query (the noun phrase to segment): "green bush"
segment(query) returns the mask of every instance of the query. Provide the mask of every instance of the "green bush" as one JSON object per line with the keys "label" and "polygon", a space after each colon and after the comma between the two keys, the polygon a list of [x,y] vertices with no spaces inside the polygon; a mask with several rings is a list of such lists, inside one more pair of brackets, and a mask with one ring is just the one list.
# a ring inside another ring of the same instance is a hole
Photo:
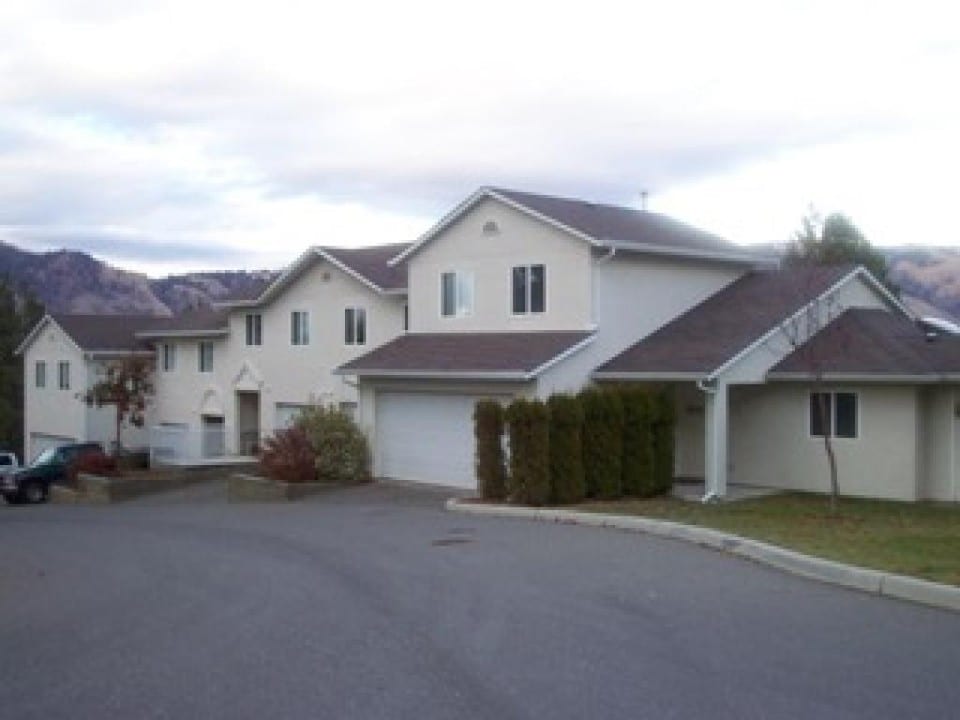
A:
{"label": "green bush", "polygon": [[505,461],[503,451],[504,414],[502,406],[498,402],[489,400],[482,400],[476,403],[474,414],[474,423],[476,446],[476,474],[481,497],[488,500],[504,500],[507,494]]}
{"label": "green bush", "polygon": [[602,499],[614,499],[621,495],[622,434],[623,424],[623,408],[619,396],[613,389],[590,388],[582,392],[580,397],[583,408],[584,421],[582,439],[587,496]]}
{"label": "green bush", "polygon": [[293,424],[304,432],[315,454],[315,464],[317,479],[322,482],[343,483],[360,483],[370,479],[370,454],[366,437],[353,420],[347,413],[334,406],[315,405],[303,409]]}
{"label": "green bush", "polygon": [[551,491],[551,501],[558,504],[567,504],[581,502],[586,494],[583,458],[582,434],[583,424],[583,409],[578,398],[567,395],[554,395],[547,402],[549,413],[549,472]]}
{"label": "green bush", "polygon": [[675,418],[675,402],[673,393],[668,390],[663,390],[655,398],[656,411],[653,426],[653,438],[655,489],[658,494],[668,493],[671,489],[673,484],[674,464]]}
{"label": "green bush", "polygon": [[506,414],[509,431],[510,451],[510,471],[508,483],[508,491],[512,501],[531,505],[542,505],[550,501],[549,465],[549,419],[546,405],[538,400],[526,400],[521,398],[514,400],[508,408]]}
{"label": "green bush", "polygon": [[654,438],[655,400],[648,390],[641,387],[628,385],[620,389],[620,395],[623,406],[623,455],[621,473],[622,490],[624,495],[636,497],[652,497],[660,492],[654,469]]}
{"label": "green bush", "polygon": [[305,432],[299,426],[277,431],[273,436],[266,439],[258,460],[260,469],[263,475],[275,481],[291,483],[302,482],[315,482],[317,473],[315,460],[316,455]]}

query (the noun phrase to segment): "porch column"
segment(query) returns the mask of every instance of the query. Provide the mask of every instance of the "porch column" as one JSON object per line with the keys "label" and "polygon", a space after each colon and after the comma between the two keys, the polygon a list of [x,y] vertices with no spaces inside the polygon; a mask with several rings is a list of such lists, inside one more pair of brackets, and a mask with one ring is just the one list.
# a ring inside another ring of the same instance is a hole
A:
{"label": "porch column", "polygon": [[720,498],[725,497],[727,489],[728,415],[728,386],[722,382],[717,382],[713,388],[706,391],[705,414],[706,437],[705,450],[705,489],[707,494]]}

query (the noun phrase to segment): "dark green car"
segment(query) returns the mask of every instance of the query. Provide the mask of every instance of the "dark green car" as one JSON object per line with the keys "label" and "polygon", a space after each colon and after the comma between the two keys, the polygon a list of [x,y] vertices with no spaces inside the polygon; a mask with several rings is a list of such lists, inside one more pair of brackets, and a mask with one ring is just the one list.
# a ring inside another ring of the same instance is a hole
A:
{"label": "dark green car", "polygon": [[37,456],[29,466],[6,475],[0,481],[0,491],[7,503],[12,504],[45,502],[49,496],[51,483],[67,483],[70,464],[81,455],[104,453],[100,443],[77,443],[46,449]]}

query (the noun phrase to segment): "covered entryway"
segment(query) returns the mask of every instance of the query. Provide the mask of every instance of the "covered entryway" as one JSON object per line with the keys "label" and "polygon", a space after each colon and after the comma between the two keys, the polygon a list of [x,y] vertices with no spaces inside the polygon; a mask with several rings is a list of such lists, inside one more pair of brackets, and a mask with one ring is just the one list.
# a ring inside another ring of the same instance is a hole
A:
{"label": "covered entryway", "polygon": [[237,454],[245,456],[252,456],[258,454],[260,443],[260,392],[238,391],[236,395],[237,429]]}
{"label": "covered entryway", "polygon": [[376,398],[375,472],[381,476],[408,481],[475,489],[473,412],[475,404],[482,396],[455,394],[386,392],[380,391]]}
{"label": "covered entryway", "polygon": [[31,433],[30,438],[29,457],[24,459],[26,463],[30,462],[46,449],[51,448],[55,448],[62,445],[76,443],[77,439],[70,437],[46,434],[44,433]]}

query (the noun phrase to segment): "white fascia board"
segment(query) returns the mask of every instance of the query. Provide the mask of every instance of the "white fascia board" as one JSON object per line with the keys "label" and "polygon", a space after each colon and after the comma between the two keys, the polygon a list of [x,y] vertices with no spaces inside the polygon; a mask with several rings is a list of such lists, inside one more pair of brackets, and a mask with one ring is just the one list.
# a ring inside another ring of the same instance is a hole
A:
{"label": "white fascia board", "polygon": [[712,371],[707,376],[708,380],[715,379],[725,371],[766,343],[788,323],[796,321],[804,315],[812,305],[833,294],[853,278],[859,276],[862,268],[858,267],[852,270],[824,292],[807,302],[787,318],[783,319],[773,327]]}
{"label": "white fascia board", "polygon": [[383,289],[356,271],[329,254],[321,247],[314,247],[313,251],[328,262],[349,276],[355,279],[370,289],[379,294],[384,293]]}
{"label": "white fascia board", "polygon": [[98,350],[94,349],[85,351],[84,355],[91,357],[97,356],[114,357],[136,356],[153,357],[156,353],[151,350]]}
{"label": "white fascia board", "polygon": [[747,252],[716,250],[706,250],[683,248],[609,240],[604,242],[603,245],[619,251],[708,260],[712,261],[755,266],[779,266],[779,257],[754,255]]}
{"label": "white fascia board", "polygon": [[221,337],[229,335],[229,328],[220,328],[222,329],[202,330],[181,330],[159,331],[145,331],[135,333],[135,337],[141,339],[189,338]]}
{"label": "white fascia board", "polygon": [[22,354],[46,325],[49,321],[60,327],[47,312],[35,325],[14,351],[14,355],[18,356]]}
{"label": "white fascia board", "polygon": [[388,265],[394,266],[416,252],[424,245],[449,226],[481,200],[488,197],[496,200],[518,211],[585,241],[592,246],[597,246],[601,245],[597,238],[570,227],[548,216],[542,214],[516,201],[499,194],[489,187],[482,187],[457,206],[407,249],[388,261]]}
{"label": "white fascia board", "polygon": [[350,376],[355,376],[359,378],[397,378],[420,379],[452,379],[475,380],[514,380],[525,381],[531,379],[529,374],[522,371],[451,371],[417,370],[346,370],[342,368],[338,368],[332,371],[333,375]]}
{"label": "white fascia board", "polygon": [[705,377],[703,373],[693,372],[675,372],[669,371],[655,372],[603,371],[595,371],[590,376],[596,380],[619,381],[698,381]]}
{"label": "white fascia board", "polygon": [[878,280],[862,265],[856,268],[854,272],[860,277],[894,309],[898,311],[911,320],[916,320],[916,316]]}
{"label": "white fascia board", "polygon": [[833,382],[856,382],[878,384],[936,384],[948,382],[957,382],[960,378],[960,374],[882,374],[860,373],[822,373],[818,375],[811,373],[783,372],[767,373],[767,380],[771,382],[810,382],[814,381]]}
{"label": "white fascia board", "polygon": [[528,379],[533,379],[537,377],[547,370],[560,363],[571,356],[594,342],[597,334],[593,334],[573,345],[528,373]]}

